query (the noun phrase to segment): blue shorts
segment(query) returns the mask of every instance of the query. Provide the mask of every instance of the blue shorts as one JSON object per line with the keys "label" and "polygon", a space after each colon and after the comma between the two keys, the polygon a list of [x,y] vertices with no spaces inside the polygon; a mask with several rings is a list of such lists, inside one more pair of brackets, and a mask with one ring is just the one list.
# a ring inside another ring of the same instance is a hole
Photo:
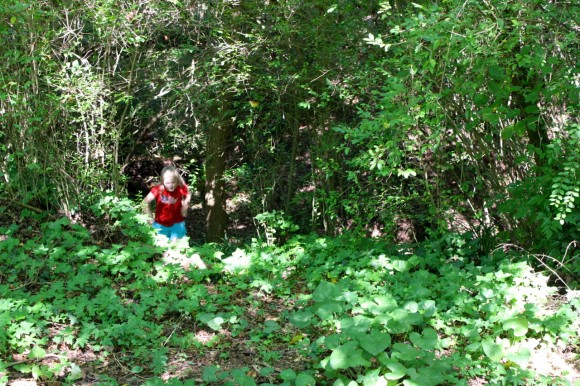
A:
{"label": "blue shorts", "polygon": [[186,230],[184,221],[183,221],[168,227],[160,224],[156,222],[153,223],[153,228],[157,230],[159,234],[163,235],[172,240],[180,239],[186,236]]}

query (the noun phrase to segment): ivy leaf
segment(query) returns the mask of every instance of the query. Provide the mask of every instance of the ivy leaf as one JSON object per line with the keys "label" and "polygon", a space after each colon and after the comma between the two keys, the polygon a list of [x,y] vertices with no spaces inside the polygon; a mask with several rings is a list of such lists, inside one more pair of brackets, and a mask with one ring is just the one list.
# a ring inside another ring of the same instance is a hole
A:
{"label": "ivy leaf", "polygon": [[359,337],[359,341],[362,348],[372,355],[375,356],[384,351],[390,346],[391,342],[391,337],[388,333],[384,333],[377,330],[371,330],[370,334],[366,334]]}

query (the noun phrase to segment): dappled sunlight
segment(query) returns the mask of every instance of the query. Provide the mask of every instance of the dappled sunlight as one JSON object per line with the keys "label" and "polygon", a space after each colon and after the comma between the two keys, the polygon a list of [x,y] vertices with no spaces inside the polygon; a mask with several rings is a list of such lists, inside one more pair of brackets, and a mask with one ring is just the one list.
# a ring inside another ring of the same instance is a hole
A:
{"label": "dappled sunlight", "polygon": [[89,244],[85,232],[68,233],[66,220],[51,223],[27,242],[20,242],[15,231],[3,229],[5,237],[0,247],[2,266],[0,286],[11,296],[2,298],[2,324],[10,326],[0,338],[10,349],[10,362],[4,369],[4,376],[25,379],[32,374],[39,381],[54,379],[87,382],[109,376],[133,386],[149,378],[170,381],[177,377],[206,381],[239,379],[276,382],[289,378],[326,383],[345,378],[407,381],[423,385],[494,382],[506,376],[519,380],[561,377],[572,380],[579,379],[572,363],[578,328],[576,298],[559,296],[543,274],[534,271],[525,261],[512,263],[513,257],[495,255],[487,261],[474,264],[471,252],[457,236],[413,246],[393,245],[385,241],[348,235],[338,237],[296,236],[283,245],[272,245],[256,240],[250,246],[221,249],[215,245],[190,246],[187,239],[177,243],[138,234],[141,225],[125,213],[115,231],[130,235],[123,243]]}

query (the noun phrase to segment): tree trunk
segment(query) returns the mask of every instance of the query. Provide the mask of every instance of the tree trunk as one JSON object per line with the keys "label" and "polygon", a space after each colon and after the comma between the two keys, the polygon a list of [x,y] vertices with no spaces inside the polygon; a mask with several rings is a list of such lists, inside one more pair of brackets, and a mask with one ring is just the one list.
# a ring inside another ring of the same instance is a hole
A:
{"label": "tree trunk", "polygon": [[225,182],[223,178],[226,164],[226,148],[229,130],[227,124],[223,121],[209,129],[206,147],[206,169],[205,192],[206,226],[206,237],[208,242],[220,242],[224,240],[227,224],[227,214],[225,208],[226,201]]}

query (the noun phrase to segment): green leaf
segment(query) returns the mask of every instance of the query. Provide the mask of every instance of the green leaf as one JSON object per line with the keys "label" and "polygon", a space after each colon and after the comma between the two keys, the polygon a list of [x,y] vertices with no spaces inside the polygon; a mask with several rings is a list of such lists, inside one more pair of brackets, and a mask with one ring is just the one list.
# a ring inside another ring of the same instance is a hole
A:
{"label": "green leaf", "polygon": [[221,317],[211,313],[198,314],[197,319],[208,325],[213,330],[217,331],[221,330],[221,325],[225,322],[224,318]]}
{"label": "green leaf", "polygon": [[531,352],[528,348],[524,348],[515,352],[508,353],[506,356],[507,359],[517,364],[521,367],[522,367],[526,366],[529,361],[531,357]]}
{"label": "green leaf", "polygon": [[388,380],[397,380],[403,378],[407,373],[407,369],[402,364],[397,361],[393,359],[388,358],[380,361],[391,371],[385,374],[385,378]]}
{"label": "green leaf", "polygon": [[313,322],[313,318],[314,314],[312,312],[308,311],[301,311],[293,313],[289,317],[289,321],[294,325],[299,328],[304,328],[310,326]]}
{"label": "green leaf", "polygon": [[369,366],[371,363],[362,356],[363,351],[358,348],[358,343],[351,341],[334,349],[329,358],[329,362],[328,363],[331,369],[335,370],[344,369],[351,367],[365,366]]}
{"label": "green leaf", "polygon": [[333,384],[333,386],[358,386],[358,383],[352,380],[338,378]]}
{"label": "green leaf", "polygon": [[316,380],[309,374],[304,372],[300,372],[296,378],[295,383],[296,386],[313,386],[316,384]]}
{"label": "green leaf", "polygon": [[84,375],[81,369],[77,364],[71,362],[68,376],[66,378],[67,381],[72,382],[83,378],[85,376]]}
{"label": "green leaf", "polygon": [[144,371],[144,368],[140,366],[136,365],[131,368],[131,372],[132,372],[136,374],[140,373]]}
{"label": "green leaf", "polygon": [[207,366],[209,367],[205,367],[203,371],[202,378],[204,382],[217,382],[218,380],[218,375],[217,375],[219,368],[218,366]]}
{"label": "green leaf", "polygon": [[280,377],[285,381],[292,381],[296,379],[297,375],[295,371],[291,369],[285,369],[280,372]]}
{"label": "green leaf", "polygon": [[256,386],[257,384],[254,378],[253,378],[240,369],[234,369],[231,374],[235,381],[236,385],[243,386]]}
{"label": "green leaf", "polygon": [[380,373],[380,369],[376,369],[368,372],[363,376],[362,380],[363,386],[387,386],[388,382],[384,377],[379,375]]}
{"label": "green leaf", "polygon": [[431,328],[426,328],[421,335],[413,331],[410,335],[410,340],[415,346],[420,348],[424,350],[431,351],[438,347],[439,343],[439,339],[436,331]]}
{"label": "green leaf", "polygon": [[501,133],[502,139],[507,140],[508,140],[512,138],[514,134],[514,126],[512,125],[505,127],[503,131]]}
{"label": "green leaf", "polygon": [[419,357],[423,357],[425,354],[420,350],[406,343],[394,343],[392,350],[392,355],[391,353],[393,359],[399,359],[403,361],[410,361],[414,360]]}
{"label": "green leaf", "polygon": [[315,313],[323,320],[328,320],[333,318],[335,314],[339,314],[344,310],[341,304],[337,302],[326,302],[324,303],[317,304],[313,307]]}
{"label": "green leaf", "polygon": [[489,73],[494,80],[500,81],[504,79],[505,77],[505,70],[501,67],[497,65],[493,65],[489,67]]}
{"label": "green leaf", "polygon": [[29,353],[28,356],[29,359],[41,359],[45,357],[46,355],[46,351],[42,348],[38,346],[34,346]]}
{"label": "green leaf", "polygon": [[368,334],[363,335],[358,338],[362,348],[372,355],[375,356],[384,351],[390,346],[391,342],[391,337],[388,333],[384,333],[377,330],[373,330]]}
{"label": "green leaf", "polygon": [[372,321],[370,318],[360,315],[356,315],[355,317],[343,318],[340,322],[341,331],[346,335],[351,337],[366,333],[369,329]]}
{"label": "green leaf", "polygon": [[331,352],[329,364],[331,368],[335,370],[342,369],[347,369],[349,366],[349,358],[356,349],[357,347],[356,343],[352,342],[349,342],[344,345],[338,347]]}
{"label": "green leaf", "polygon": [[313,293],[312,297],[315,301],[320,302],[331,300],[335,300],[335,298],[341,295],[341,291],[339,287],[333,283],[322,281],[317,287]]}
{"label": "green leaf", "polygon": [[486,356],[490,359],[495,362],[499,362],[504,356],[505,352],[504,345],[504,341],[498,337],[495,342],[490,338],[486,338],[482,343],[483,350]]}
{"label": "green leaf", "polygon": [[503,323],[503,329],[506,331],[513,330],[514,337],[522,337],[526,335],[528,331],[529,324],[527,319],[523,317],[519,317],[517,318],[513,318],[509,319]]}

